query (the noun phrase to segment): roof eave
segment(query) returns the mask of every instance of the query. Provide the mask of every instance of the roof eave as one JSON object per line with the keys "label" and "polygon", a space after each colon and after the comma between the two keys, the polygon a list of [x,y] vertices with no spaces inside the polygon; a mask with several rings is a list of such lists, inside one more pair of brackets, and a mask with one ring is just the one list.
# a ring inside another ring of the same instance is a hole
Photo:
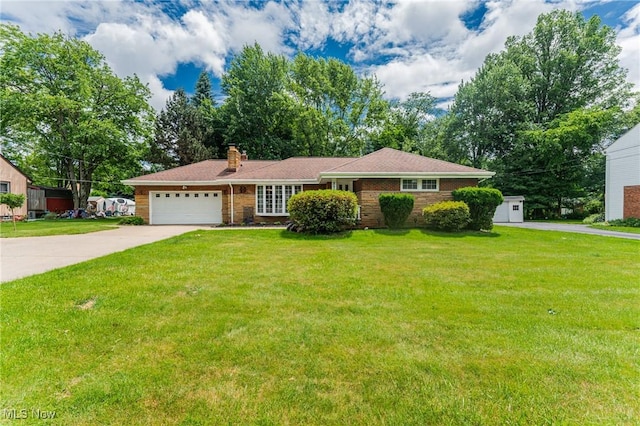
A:
{"label": "roof eave", "polygon": [[485,171],[481,171],[479,172],[374,172],[328,172],[319,174],[321,179],[326,178],[415,178],[433,177],[438,178],[489,178],[495,175],[495,172]]}
{"label": "roof eave", "polygon": [[125,185],[136,186],[174,186],[178,185],[183,186],[200,186],[219,185],[223,184],[219,180],[213,181],[188,181],[184,180],[176,181],[170,181],[148,180],[140,180],[130,179],[128,180],[122,180],[121,183]]}

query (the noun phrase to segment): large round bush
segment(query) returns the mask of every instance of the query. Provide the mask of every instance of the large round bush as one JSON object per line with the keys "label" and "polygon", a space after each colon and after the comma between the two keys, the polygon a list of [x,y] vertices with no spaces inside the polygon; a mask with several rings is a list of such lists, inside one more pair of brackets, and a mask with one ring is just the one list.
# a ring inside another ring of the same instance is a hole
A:
{"label": "large round bush", "polygon": [[470,221],[470,213],[469,208],[466,203],[459,201],[444,201],[428,206],[423,209],[423,214],[427,228],[444,231],[452,232],[456,232],[460,231],[466,227]]}
{"label": "large round bush", "polygon": [[468,228],[474,230],[491,230],[493,226],[493,217],[498,206],[503,203],[503,198],[502,194],[499,190],[491,188],[465,187],[453,191],[452,193],[454,200],[465,202],[469,207],[471,219]]}
{"label": "large round bush", "polygon": [[295,224],[297,229],[307,233],[320,234],[339,232],[355,224],[357,213],[358,200],[355,194],[347,191],[331,190],[313,190],[299,193],[292,196],[288,201],[287,208],[290,214],[290,218]]}

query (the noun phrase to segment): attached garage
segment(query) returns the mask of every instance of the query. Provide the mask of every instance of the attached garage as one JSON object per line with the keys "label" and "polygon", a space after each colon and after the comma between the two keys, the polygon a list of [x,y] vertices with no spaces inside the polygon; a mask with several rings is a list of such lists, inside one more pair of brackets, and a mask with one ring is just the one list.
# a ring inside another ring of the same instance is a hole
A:
{"label": "attached garage", "polygon": [[222,223],[222,194],[218,191],[158,191],[160,192],[149,192],[150,220],[150,224],[154,225],[169,224],[218,224]]}

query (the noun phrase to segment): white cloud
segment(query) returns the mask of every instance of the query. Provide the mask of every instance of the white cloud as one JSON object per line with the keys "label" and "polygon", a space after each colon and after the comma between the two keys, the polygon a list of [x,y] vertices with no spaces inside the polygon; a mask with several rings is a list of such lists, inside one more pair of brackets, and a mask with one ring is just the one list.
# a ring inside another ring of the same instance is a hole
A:
{"label": "white cloud", "polygon": [[629,71],[627,79],[635,85],[636,90],[640,90],[640,4],[638,4],[626,12],[623,18],[626,26],[618,31],[617,42],[622,49],[620,56],[621,65]]}
{"label": "white cloud", "polygon": [[[566,0],[547,2],[543,0],[493,0],[485,4],[487,11],[479,29],[466,29],[461,16],[477,8],[479,0],[400,0],[394,3],[382,3],[365,0],[353,0],[346,4],[316,0],[288,2],[267,1],[256,8],[245,1],[224,0],[213,2],[184,0],[174,3],[135,2],[124,0],[98,1],[32,1],[2,0],[2,20],[17,23],[27,32],[51,32],[60,30],[67,34],[82,37],[103,53],[114,70],[121,76],[136,73],[155,93],[151,104],[161,109],[171,92],[163,86],[160,77],[173,74],[180,63],[194,63],[221,77],[229,56],[240,51],[244,45],[257,42],[267,51],[292,55],[298,49],[323,49],[329,37],[349,48],[349,58],[358,70],[377,75],[389,97],[404,98],[413,91],[430,91],[433,96],[447,98],[453,96],[460,81],[473,75],[488,53],[500,51],[508,35],[522,35],[532,30],[539,14],[558,8],[577,10],[596,4],[590,1]],[[618,44],[622,47],[621,62],[629,71],[629,79],[640,89],[640,5],[636,5],[625,14],[625,23],[618,28]]]}
{"label": "white cloud", "polygon": [[290,52],[288,48],[284,45],[283,40],[285,29],[291,27],[293,23],[290,12],[284,5],[268,1],[260,10],[247,7],[242,3],[235,3],[231,6],[226,8],[228,22],[226,27],[229,32],[229,47],[235,52],[240,51],[244,45],[251,45],[258,42],[265,51],[277,53]]}

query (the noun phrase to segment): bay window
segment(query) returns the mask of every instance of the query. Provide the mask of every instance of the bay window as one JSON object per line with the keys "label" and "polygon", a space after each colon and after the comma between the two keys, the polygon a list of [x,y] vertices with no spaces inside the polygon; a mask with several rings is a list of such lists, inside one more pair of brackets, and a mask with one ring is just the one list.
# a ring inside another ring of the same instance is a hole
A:
{"label": "bay window", "polygon": [[278,216],[288,215],[287,203],[291,196],[302,191],[302,185],[256,185],[256,214],[259,215],[280,215]]}

